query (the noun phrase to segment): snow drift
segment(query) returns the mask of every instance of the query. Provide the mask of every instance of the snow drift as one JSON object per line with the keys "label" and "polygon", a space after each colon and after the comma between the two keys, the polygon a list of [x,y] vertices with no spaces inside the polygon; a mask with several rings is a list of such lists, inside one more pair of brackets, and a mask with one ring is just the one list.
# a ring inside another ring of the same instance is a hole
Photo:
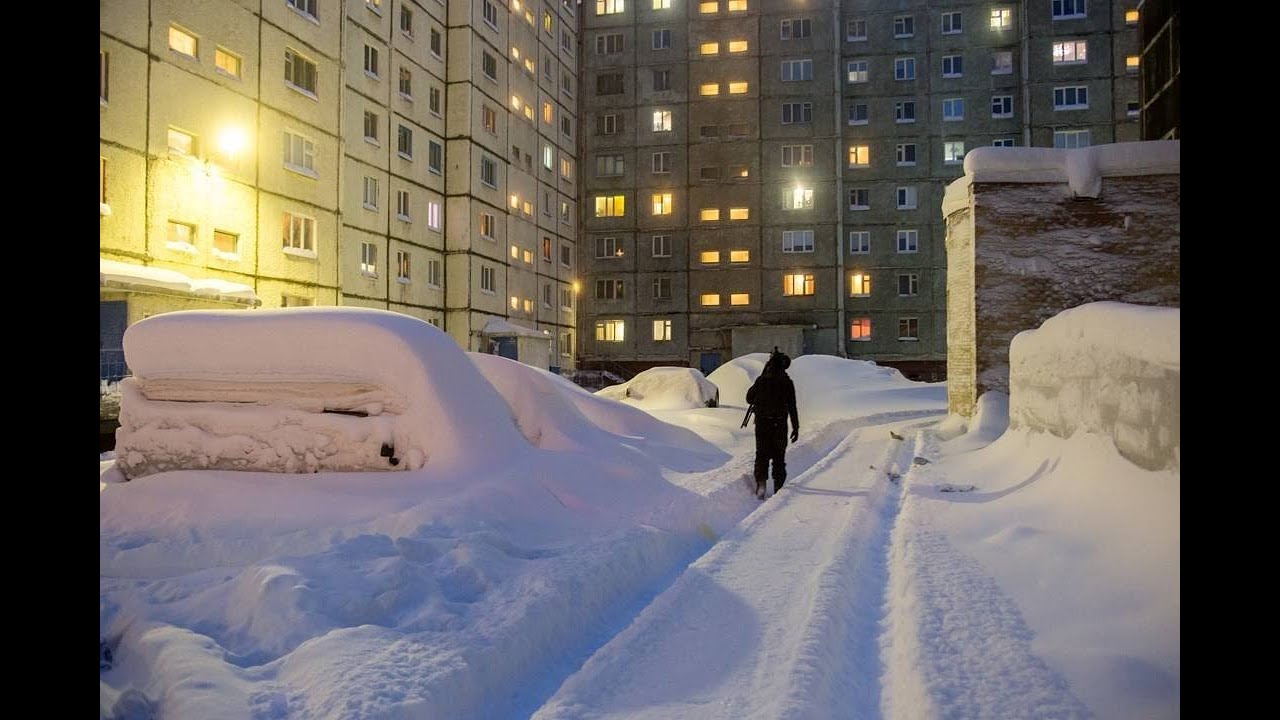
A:
{"label": "snow drift", "polygon": [[704,407],[716,407],[719,403],[717,386],[711,382],[697,369],[685,367],[654,367],[640,373],[626,383],[605,388],[597,392],[598,396],[629,403],[650,410],[662,410]]}

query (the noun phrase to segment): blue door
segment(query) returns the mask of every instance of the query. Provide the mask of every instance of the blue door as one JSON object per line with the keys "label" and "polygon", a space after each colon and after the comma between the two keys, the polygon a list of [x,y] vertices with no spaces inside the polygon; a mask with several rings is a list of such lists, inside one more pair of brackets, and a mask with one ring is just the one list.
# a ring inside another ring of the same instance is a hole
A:
{"label": "blue door", "polygon": [[721,365],[721,354],[718,352],[704,352],[700,354],[700,369],[703,375],[708,375]]}
{"label": "blue door", "polygon": [[122,339],[127,325],[127,303],[123,301],[100,301],[100,378],[109,382],[115,382],[129,374],[125,363]]}
{"label": "blue door", "polygon": [[504,337],[494,339],[496,346],[496,354],[513,360],[518,360],[517,338],[513,337]]}

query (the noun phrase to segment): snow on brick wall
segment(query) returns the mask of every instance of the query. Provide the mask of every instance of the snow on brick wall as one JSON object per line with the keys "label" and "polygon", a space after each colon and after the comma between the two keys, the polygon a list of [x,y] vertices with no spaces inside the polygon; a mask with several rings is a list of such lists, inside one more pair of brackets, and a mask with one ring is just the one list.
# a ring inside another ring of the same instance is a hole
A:
{"label": "snow on brick wall", "polygon": [[1111,437],[1120,453],[1134,463],[1149,470],[1180,468],[1180,309],[1102,302],[1069,309],[1047,320],[1039,329],[1021,332],[1013,338],[1010,349],[1010,427],[1046,431],[1062,438],[1081,430]]}
{"label": "snow on brick wall", "polygon": [[977,397],[976,380],[976,362],[974,340],[974,318],[975,298],[974,275],[973,214],[971,208],[964,207],[946,218],[946,248],[948,263],[946,283],[947,301],[946,323],[947,327],[947,376],[948,404],[950,413],[967,417],[972,415]]}
{"label": "snow on brick wall", "polygon": [[975,316],[973,339],[976,369],[974,396],[993,390],[1008,392],[1008,344],[1018,332],[1035,327],[1062,310],[1090,302],[1109,301],[1177,307],[1180,303],[1180,175],[1150,175],[1104,178],[1098,199],[1074,199],[1067,183],[973,183]]}

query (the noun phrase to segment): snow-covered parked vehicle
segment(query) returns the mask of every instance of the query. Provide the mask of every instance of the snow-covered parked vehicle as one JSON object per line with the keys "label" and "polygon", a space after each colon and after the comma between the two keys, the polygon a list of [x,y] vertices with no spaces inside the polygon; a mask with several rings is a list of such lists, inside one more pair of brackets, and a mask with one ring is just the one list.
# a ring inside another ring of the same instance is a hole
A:
{"label": "snow-covered parked vehicle", "polygon": [[122,380],[116,451],[118,468],[130,479],[162,471],[182,469],[217,469],[299,473],[330,471],[392,471],[421,468],[429,459],[463,457],[485,438],[518,434],[515,426],[494,426],[482,418],[510,415],[503,402],[449,336],[428,323],[399,313],[350,307],[247,311],[199,310],[154,315],[127,328],[123,349],[133,376]]}
{"label": "snow-covered parked vehicle", "polygon": [[701,407],[717,407],[719,402],[719,388],[696,369],[687,367],[654,367],[640,373],[625,383],[604,388],[597,392],[599,396],[621,401],[627,401],[648,409],[679,409]]}

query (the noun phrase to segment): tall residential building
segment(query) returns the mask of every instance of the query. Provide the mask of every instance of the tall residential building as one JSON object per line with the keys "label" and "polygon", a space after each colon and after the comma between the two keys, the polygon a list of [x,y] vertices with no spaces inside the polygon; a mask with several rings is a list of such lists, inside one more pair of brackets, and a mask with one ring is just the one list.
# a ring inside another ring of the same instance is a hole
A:
{"label": "tall residential building", "polygon": [[823,353],[878,361],[920,379],[944,378],[946,352],[944,228],[940,205],[945,185],[961,175],[964,152],[979,145],[1074,147],[1138,139],[1136,9],[1121,2],[1042,0],[1017,2],[827,0],[806,5],[760,0],[591,0],[583,19],[583,192],[581,366],[633,371],[657,364],[688,364],[708,372],[733,357],[779,347],[791,353]]}
{"label": "tall residential building", "polygon": [[568,0],[536,5],[490,0],[273,0],[249,4],[228,0],[184,4],[163,0],[102,0],[100,7],[101,68],[100,177],[101,340],[104,380],[125,374],[120,340],[127,325],[151,314],[189,308],[355,304],[406,313],[444,328],[464,349],[502,352],[537,365],[573,367],[576,189],[576,7]]}
{"label": "tall residential building", "polygon": [[1137,12],[1140,16],[1142,99],[1142,140],[1175,139],[1181,138],[1180,125],[1180,0],[1139,0]]}

